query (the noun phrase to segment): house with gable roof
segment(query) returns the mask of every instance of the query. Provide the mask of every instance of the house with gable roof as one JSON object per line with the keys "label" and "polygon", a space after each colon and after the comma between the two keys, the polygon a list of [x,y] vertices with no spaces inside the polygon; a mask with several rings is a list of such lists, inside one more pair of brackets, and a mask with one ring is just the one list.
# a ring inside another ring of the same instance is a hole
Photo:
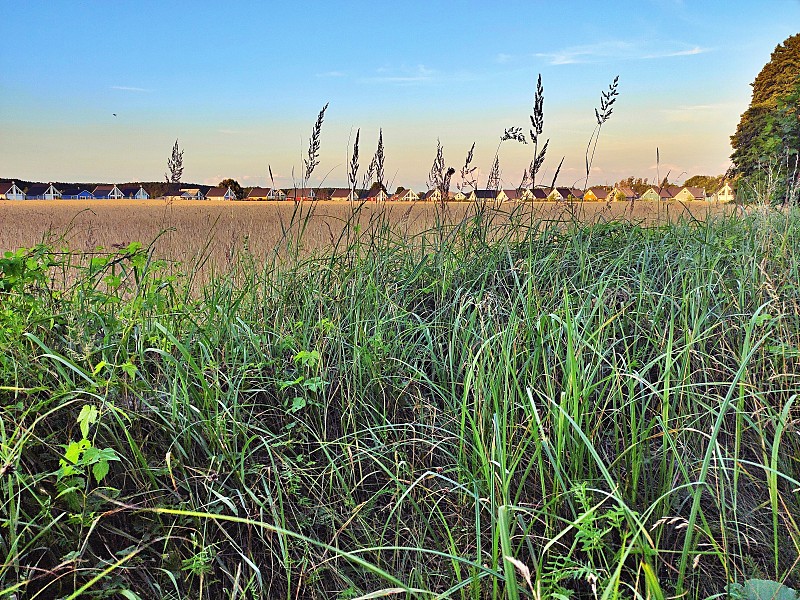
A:
{"label": "house with gable roof", "polygon": [[529,201],[533,199],[533,195],[531,191],[525,188],[519,189],[509,189],[503,190],[506,196],[506,200],[521,201]]}
{"label": "house with gable roof", "polygon": [[438,202],[441,201],[442,197],[441,191],[437,188],[432,189],[428,190],[422,195],[421,200]]}
{"label": "house with gable roof", "polygon": [[674,199],[677,194],[681,191],[680,187],[673,185],[661,187],[650,187],[641,197],[642,200],[658,200],[665,201]]}
{"label": "house with gable roof", "polygon": [[534,187],[529,189],[531,197],[531,201],[538,202],[544,202],[549,200],[549,189],[545,188],[538,187]]}
{"label": "house with gable roof", "polygon": [[132,199],[149,199],[150,197],[149,193],[140,185],[129,185],[125,186],[121,186],[119,189],[123,194],[125,198]]}
{"label": "house with gable roof", "polygon": [[700,187],[684,187],[673,197],[677,200],[682,201],[706,201],[706,196],[705,189]]}
{"label": "house with gable roof", "polygon": [[205,198],[209,200],[226,200],[224,201],[236,200],[236,195],[231,189],[229,185],[227,188],[217,187],[211,187],[205,195]]}
{"label": "house with gable roof", "polygon": [[489,201],[499,203],[508,200],[506,193],[502,190],[477,189],[479,190],[473,190],[468,197],[469,200],[473,202],[481,201],[485,202]]}
{"label": "house with gable roof", "polygon": [[25,192],[15,184],[15,180],[8,183],[0,183],[0,199],[9,200],[25,200]]}
{"label": "house with gable roof", "polygon": [[556,201],[572,201],[581,199],[583,195],[581,191],[574,188],[564,187],[551,188],[546,199]]}
{"label": "house with gable roof", "polygon": [[86,187],[78,186],[64,186],[61,190],[61,199],[65,199],[76,200],[74,199],[87,200],[94,199],[94,196],[91,190]]}
{"label": "house with gable roof", "polygon": [[386,202],[388,199],[388,194],[381,188],[374,188],[367,191],[363,194],[361,198],[362,200],[380,202]]}
{"label": "house with gable roof", "polygon": [[349,188],[335,188],[330,192],[329,199],[333,201],[357,201],[360,196],[358,190],[352,190]]}
{"label": "house with gable roof", "polygon": [[639,198],[639,196],[632,188],[624,186],[615,186],[610,193],[611,198],[612,200],[631,201],[635,200]]}
{"label": "house with gable roof", "polygon": [[293,188],[287,191],[286,196],[286,200],[299,201],[312,201],[316,199],[316,191],[314,188],[310,188]]}
{"label": "house with gable roof", "polygon": [[269,190],[266,188],[259,187],[255,187],[251,189],[246,198],[247,200],[256,201],[264,201],[268,199],[268,195],[271,190]]}
{"label": "house with gable roof", "polygon": [[37,199],[46,200],[61,199],[61,192],[51,183],[47,184],[31,184],[25,193],[27,199]]}
{"label": "house with gable roof", "polygon": [[608,198],[610,192],[606,187],[602,186],[593,186],[586,190],[583,197],[584,201],[590,201],[594,202],[599,201],[606,201]]}
{"label": "house with gable roof", "polygon": [[399,192],[397,192],[389,197],[389,201],[398,202],[413,202],[419,199],[417,194],[410,189],[404,189]]}
{"label": "house with gable roof", "polygon": [[116,183],[112,185],[97,185],[92,192],[93,196],[97,199],[121,199],[125,197],[121,190],[117,187]]}
{"label": "house with gable roof", "polygon": [[731,202],[735,201],[735,193],[729,181],[725,181],[722,186],[713,196],[714,199],[719,202]]}
{"label": "house with gable roof", "polygon": [[179,198],[187,200],[205,200],[205,195],[202,189],[198,188],[181,188]]}

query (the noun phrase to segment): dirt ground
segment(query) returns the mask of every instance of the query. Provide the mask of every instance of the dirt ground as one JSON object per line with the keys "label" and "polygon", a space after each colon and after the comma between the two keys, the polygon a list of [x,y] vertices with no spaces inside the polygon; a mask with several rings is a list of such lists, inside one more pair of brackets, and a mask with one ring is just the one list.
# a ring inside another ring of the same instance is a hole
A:
{"label": "dirt ground", "polygon": [[[206,256],[215,267],[222,268],[233,260],[237,252],[245,247],[256,256],[271,252],[285,243],[287,235],[296,237],[302,227],[302,244],[308,250],[337,242],[348,222],[359,225],[359,231],[388,224],[395,234],[410,236],[439,224],[451,225],[476,213],[476,207],[468,203],[448,203],[443,206],[425,202],[409,203],[363,204],[354,206],[346,202],[293,203],[289,202],[256,202],[129,200],[35,201],[0,201],[0,252],[33,245],[43,241],[76,251],[91,251],[99,247],[111,250],[137,240],[146,245],[157,238],[155,255],[168,260],[189,264],[200,256]],[[709,216],[729,213],[734,207],[712,203],[689,203],[636,201],[632,206],[629,202],[595,203],[505,203],[498,207],[487,207],[486,216],[499,226],[512,220],[521,223],[613,220],[622,219],[644,224],[654,224],[684,218],[704,219]]]}

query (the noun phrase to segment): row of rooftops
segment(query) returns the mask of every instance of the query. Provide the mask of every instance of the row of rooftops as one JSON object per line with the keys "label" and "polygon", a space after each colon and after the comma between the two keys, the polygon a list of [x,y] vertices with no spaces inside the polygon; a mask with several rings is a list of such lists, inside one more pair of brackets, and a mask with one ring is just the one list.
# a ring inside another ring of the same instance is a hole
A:
{"label": "row of rooftops", "polygon": [[[639,199],[664,199],[707,200],[708,196],[702,187],[668,185],[663,187],[653,186],[642,194],[638,194],[629,187],[594,186],[584,191],[573,187],[538,187],[523,189],[452,191],[448,192],[448,200],[491,200],[495,201],[514,200],[542,201],[555,200],[587,200],[602,201],[610,199],[634,200]],[[403,189],[392,195],[377,187],[369,190],[352,190],[348,188],[293,188],[287,189],[254,187],[248,194],[246,200],[355,200],[396,201],[441,200],[441,193],[437,188],[418,193],[410,189]],[[31,184],[23,191],[13,182],[0,184],[0,198],[17,199],[149,199],[150,195],[142,185],[118,185],[108,184],[86,187],[77,185]],[[206,199],[235,200],[236,196],[230,188],[206,186],[182,187],[178,184],[170,184],[169,188],[162,197],[201,200]],[[732,197],[732,191],[726,182],[728,192]]]}
{"label": "row of rooftops", "polygon": [[11,199],[94,199],[127,198],[146,199],[150,197],[146,190],[140,185],[126,185],[122,186],[110,185],[83,186],[77,185],[65,185],[61,184],[57,186],[51,183],[45,184],[30,184],[24,189],[17,186],[15,180],[7,183],[0,183],[0,197]]}

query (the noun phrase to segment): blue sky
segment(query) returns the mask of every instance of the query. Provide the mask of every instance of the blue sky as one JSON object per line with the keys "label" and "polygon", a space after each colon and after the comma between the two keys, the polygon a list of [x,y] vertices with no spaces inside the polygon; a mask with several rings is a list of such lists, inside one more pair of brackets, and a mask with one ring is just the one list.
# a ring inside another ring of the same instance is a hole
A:
{"label": "blue sky", "polygon": [[[694,174],[723,174],[729,163],[729,139],[750,99],[750,85],[776,45],[800,30],[800,0],[720,1],[640,0],[636,2],[252,2],[89,2],[0,0],[4,25],[18,37],[0,47],[0,176],[47,181],[125,181],[162,179],[175,138],[185,151],[184,181],[212,184],[231,176],[244,185],[266,185],[270,164],[278,185],[287,186],[300,175],[312,125],[322,105],[330,103],[323,127],[321,161],[311,183],[346,186],[346,166],[356,128],[361,128],[361,169],[369,162],[382,127],[389,184],[423,189],[440,138],[447,162],[459,168],[472,142],[484,184],[504,129],[513,125],[528,129],[537,73],[542,75],[545,92],[545,137],[552,139],[543,175],[548,179],[564,155],[560,185],[583,184],[584,157],[601,91],[619,74],[619,96],[613,116],[603,128],[589,183],[611,183],[629,175],[656,179],[656,147],[660,155],[659,174],[679,181]],[[506,142],[499,148],[504,187],[516,187],[533,148]]]}

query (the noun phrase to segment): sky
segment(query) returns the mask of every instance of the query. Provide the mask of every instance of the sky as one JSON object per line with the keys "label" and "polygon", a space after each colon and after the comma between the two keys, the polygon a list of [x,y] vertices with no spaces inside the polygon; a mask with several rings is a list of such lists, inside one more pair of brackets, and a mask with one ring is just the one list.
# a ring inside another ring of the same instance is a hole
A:
{"label": "sky", "polygon": [[424,190],[439,141],[447,163],[459,170],[473,141],[480,186],[484,186],[496,154],[499,158],[504,188],[516,187],[532,157],[533,146],[499,139],[507,127],[529,128],[537,75],[544,85],[544,132],[551,145],[539,179],[548,183],[564,157],[557,184],[582,186],[587,182],[585,158],[602,92],[619,75],[619,94],[612,116],[601,128],[588,184],[610,184],[629,176],[680,182],[693,175],[719,175],[729,167],[730,137],[750,100],[752,82],[777,45],[800,30],[800,0],[693,0],[470,2],[423,0],[352,2],[128,1],[0,0],[6,35],[0,49],[0,177],[39,181],[116,182],[163,180],[175,139],[184,151],[184,181],[211,185],[231,176],[243,186],[270,186],[269,168],[279,188],[301,183],[311,130],[322,106],[329,103],[322,126],[319,162],[309,184],[344,188],[356,130],[360,130],[360,162],[362,175],[383,132],[387,186]]}

